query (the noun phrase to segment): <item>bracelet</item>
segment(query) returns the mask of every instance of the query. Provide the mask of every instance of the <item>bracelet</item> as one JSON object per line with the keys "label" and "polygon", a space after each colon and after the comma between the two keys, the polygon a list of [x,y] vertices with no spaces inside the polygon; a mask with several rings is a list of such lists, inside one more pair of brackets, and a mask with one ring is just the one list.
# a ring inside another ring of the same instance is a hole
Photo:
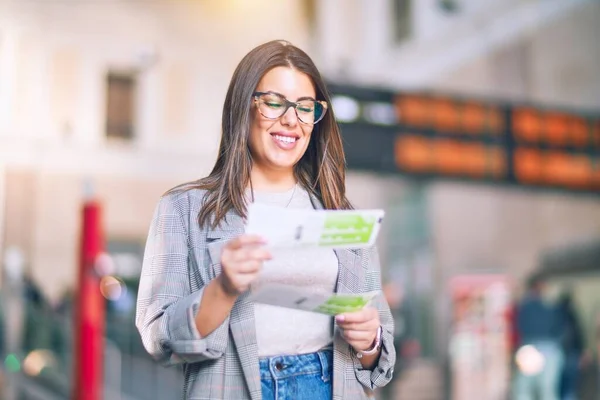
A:
{"label": "bracelet", "polygon": [[356,352],[356,354],[357,358],[361,359],[364,355],[371,355],[375,354],[380,350],[381,346],[382,327],[380,325],[377,331],[376,336],[376,337],[373,344],[371,348],[366,350]]}

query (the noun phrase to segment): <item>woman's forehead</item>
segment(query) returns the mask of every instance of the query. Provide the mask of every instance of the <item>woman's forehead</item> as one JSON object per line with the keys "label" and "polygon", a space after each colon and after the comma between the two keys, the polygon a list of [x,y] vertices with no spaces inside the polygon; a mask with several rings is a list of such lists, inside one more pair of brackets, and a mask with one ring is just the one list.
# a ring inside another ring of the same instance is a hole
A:
{"label": "woman's forehead", "polygon": [[263,92],[272,91],[281,94],[291,101],[304,97],[310,97],[315,98],[316,95],[314,86],[311,79],[308,75],[293,68],[285,67],[275,67],[267,72],[261,79],[256,89]]}

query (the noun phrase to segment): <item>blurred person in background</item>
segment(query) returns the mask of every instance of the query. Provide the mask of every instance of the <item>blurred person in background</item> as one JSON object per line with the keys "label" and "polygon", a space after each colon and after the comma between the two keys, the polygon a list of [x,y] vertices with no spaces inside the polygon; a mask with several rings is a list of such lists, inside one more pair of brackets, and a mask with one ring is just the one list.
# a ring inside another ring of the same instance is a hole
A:
{"label": "blurred person in background", "polygon": [[577,391],[584,350],[584,343],[583,332],[574,307],[571,291],[567,290],[562,295],[558,303],[558,308],[561,315],[562,333],[562,344],[565,360],[560,382],[560,396],[561,400],[572,400],[577,398]]}
{"label": "blurred person in background", "polygon": [[517,306],[516,313],[516,329],[520,346],[516,353],[517,370],[513,390],[515,400],[528,400],[537,398],[545,400],[559,400],[559,386],[564,357],[561,345],[562,327],[561,314],[557,306],[548,299],[547,285],[545,279],[539,276],[533,276],[527,282],[527,293]]}
{"label": "blurred person in background", "polygon": [[582,363],[582,369],[586,371],[586,379],[582,379],[582,389],[580,392],[582,395],[582,399],[591,399],[594,393],[597,397],[593,399],[595,400],[600,397],[600,310],[597,305],[595,310],[591,318],[593,327],[590,340],[591,344],[590,348],[585,351]]}
{"label": "blurred person in background", "polygon": [[47,323],[51,314],[51,307],[38,285],[27,271],[23,277],[23,295],[26,307],[26,315],[24,327],[23,342],[24,351],[31,351],[37,348],[49,348],[51,342],[53,338],[53,328]]}
{"label": "blurred person in background", "polygon": [[[222,117],[222,136],[216,164],[208,177],[173,188],[160,199],[151,224],[142,267],[136,313],[136,324],[146,350],[157,360],[165,364],[184,363],[184,399],[367,399],[377,387],[385,386],[392,377],[395,358],[392,315],[382,293],[369,306],[360,311],[336,316],[330,316],[251,303],[246,297],[251,286],[271,282],[306,286],[318,293],[356,293],[381,290],[380,268],[376,248],[351,250],[307,249],[269,250],[263,238],[243,233],[248,204],[255,202],[290,208],[351,209],[345,193],[345,160],[340,132],[332,111],[328,109],[330,96],[317,68],[306,53],[286,41],[272,41],[255,48],[244,57],[234,73],[225,100]],[[263,263],[269,262],[269,272],[261,273]]]}

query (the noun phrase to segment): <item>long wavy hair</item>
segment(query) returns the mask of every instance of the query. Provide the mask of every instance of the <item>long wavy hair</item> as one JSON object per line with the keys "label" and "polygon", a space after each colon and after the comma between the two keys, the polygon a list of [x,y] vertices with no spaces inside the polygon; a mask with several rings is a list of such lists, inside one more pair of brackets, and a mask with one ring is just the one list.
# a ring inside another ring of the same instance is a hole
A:
{"label": "long wavy hair", "polygon": [[[290,67],[309,76],[315,88],[317,99],[326,101],[331,106],[330,96],[323,79],[312,60],[305,52],[286,41],[274,40],[263,44],[253,49],[241,60],[232,77],[223,106],[221,139],[217,159],[211,172],[207,177],[181,185],[169,191],[168,193],[196,188],[206,190],[203,206],[198,216],[199,226],[209,226],[213,229],[219,225],[229,211],[233,209],[242,217],[246,218],[246,202],[244,193],[250,183],[250,174],[253,162],[249,147],[249,141],[251,117],[250,113],[254,111],[252,97],[262,77],[270,70],[276,67]],[[306,152],[293,169],[296,179],[303,188],[318,198],[325,209],[351,209],[352,207],[345,194],[345,158],[340,130],[335,120],[334,112],[330,106],[323,119],[315,125]]]}

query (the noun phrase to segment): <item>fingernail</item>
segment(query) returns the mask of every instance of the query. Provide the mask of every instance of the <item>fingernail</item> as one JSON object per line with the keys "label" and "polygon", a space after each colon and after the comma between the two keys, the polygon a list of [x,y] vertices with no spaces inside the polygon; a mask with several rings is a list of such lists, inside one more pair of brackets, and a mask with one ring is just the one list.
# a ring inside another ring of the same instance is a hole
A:
{"label": "fingernail", "polygon": [[336,321],[339,322],[343,322],[345,319],[344,315],[339,315],[335,317]]}

